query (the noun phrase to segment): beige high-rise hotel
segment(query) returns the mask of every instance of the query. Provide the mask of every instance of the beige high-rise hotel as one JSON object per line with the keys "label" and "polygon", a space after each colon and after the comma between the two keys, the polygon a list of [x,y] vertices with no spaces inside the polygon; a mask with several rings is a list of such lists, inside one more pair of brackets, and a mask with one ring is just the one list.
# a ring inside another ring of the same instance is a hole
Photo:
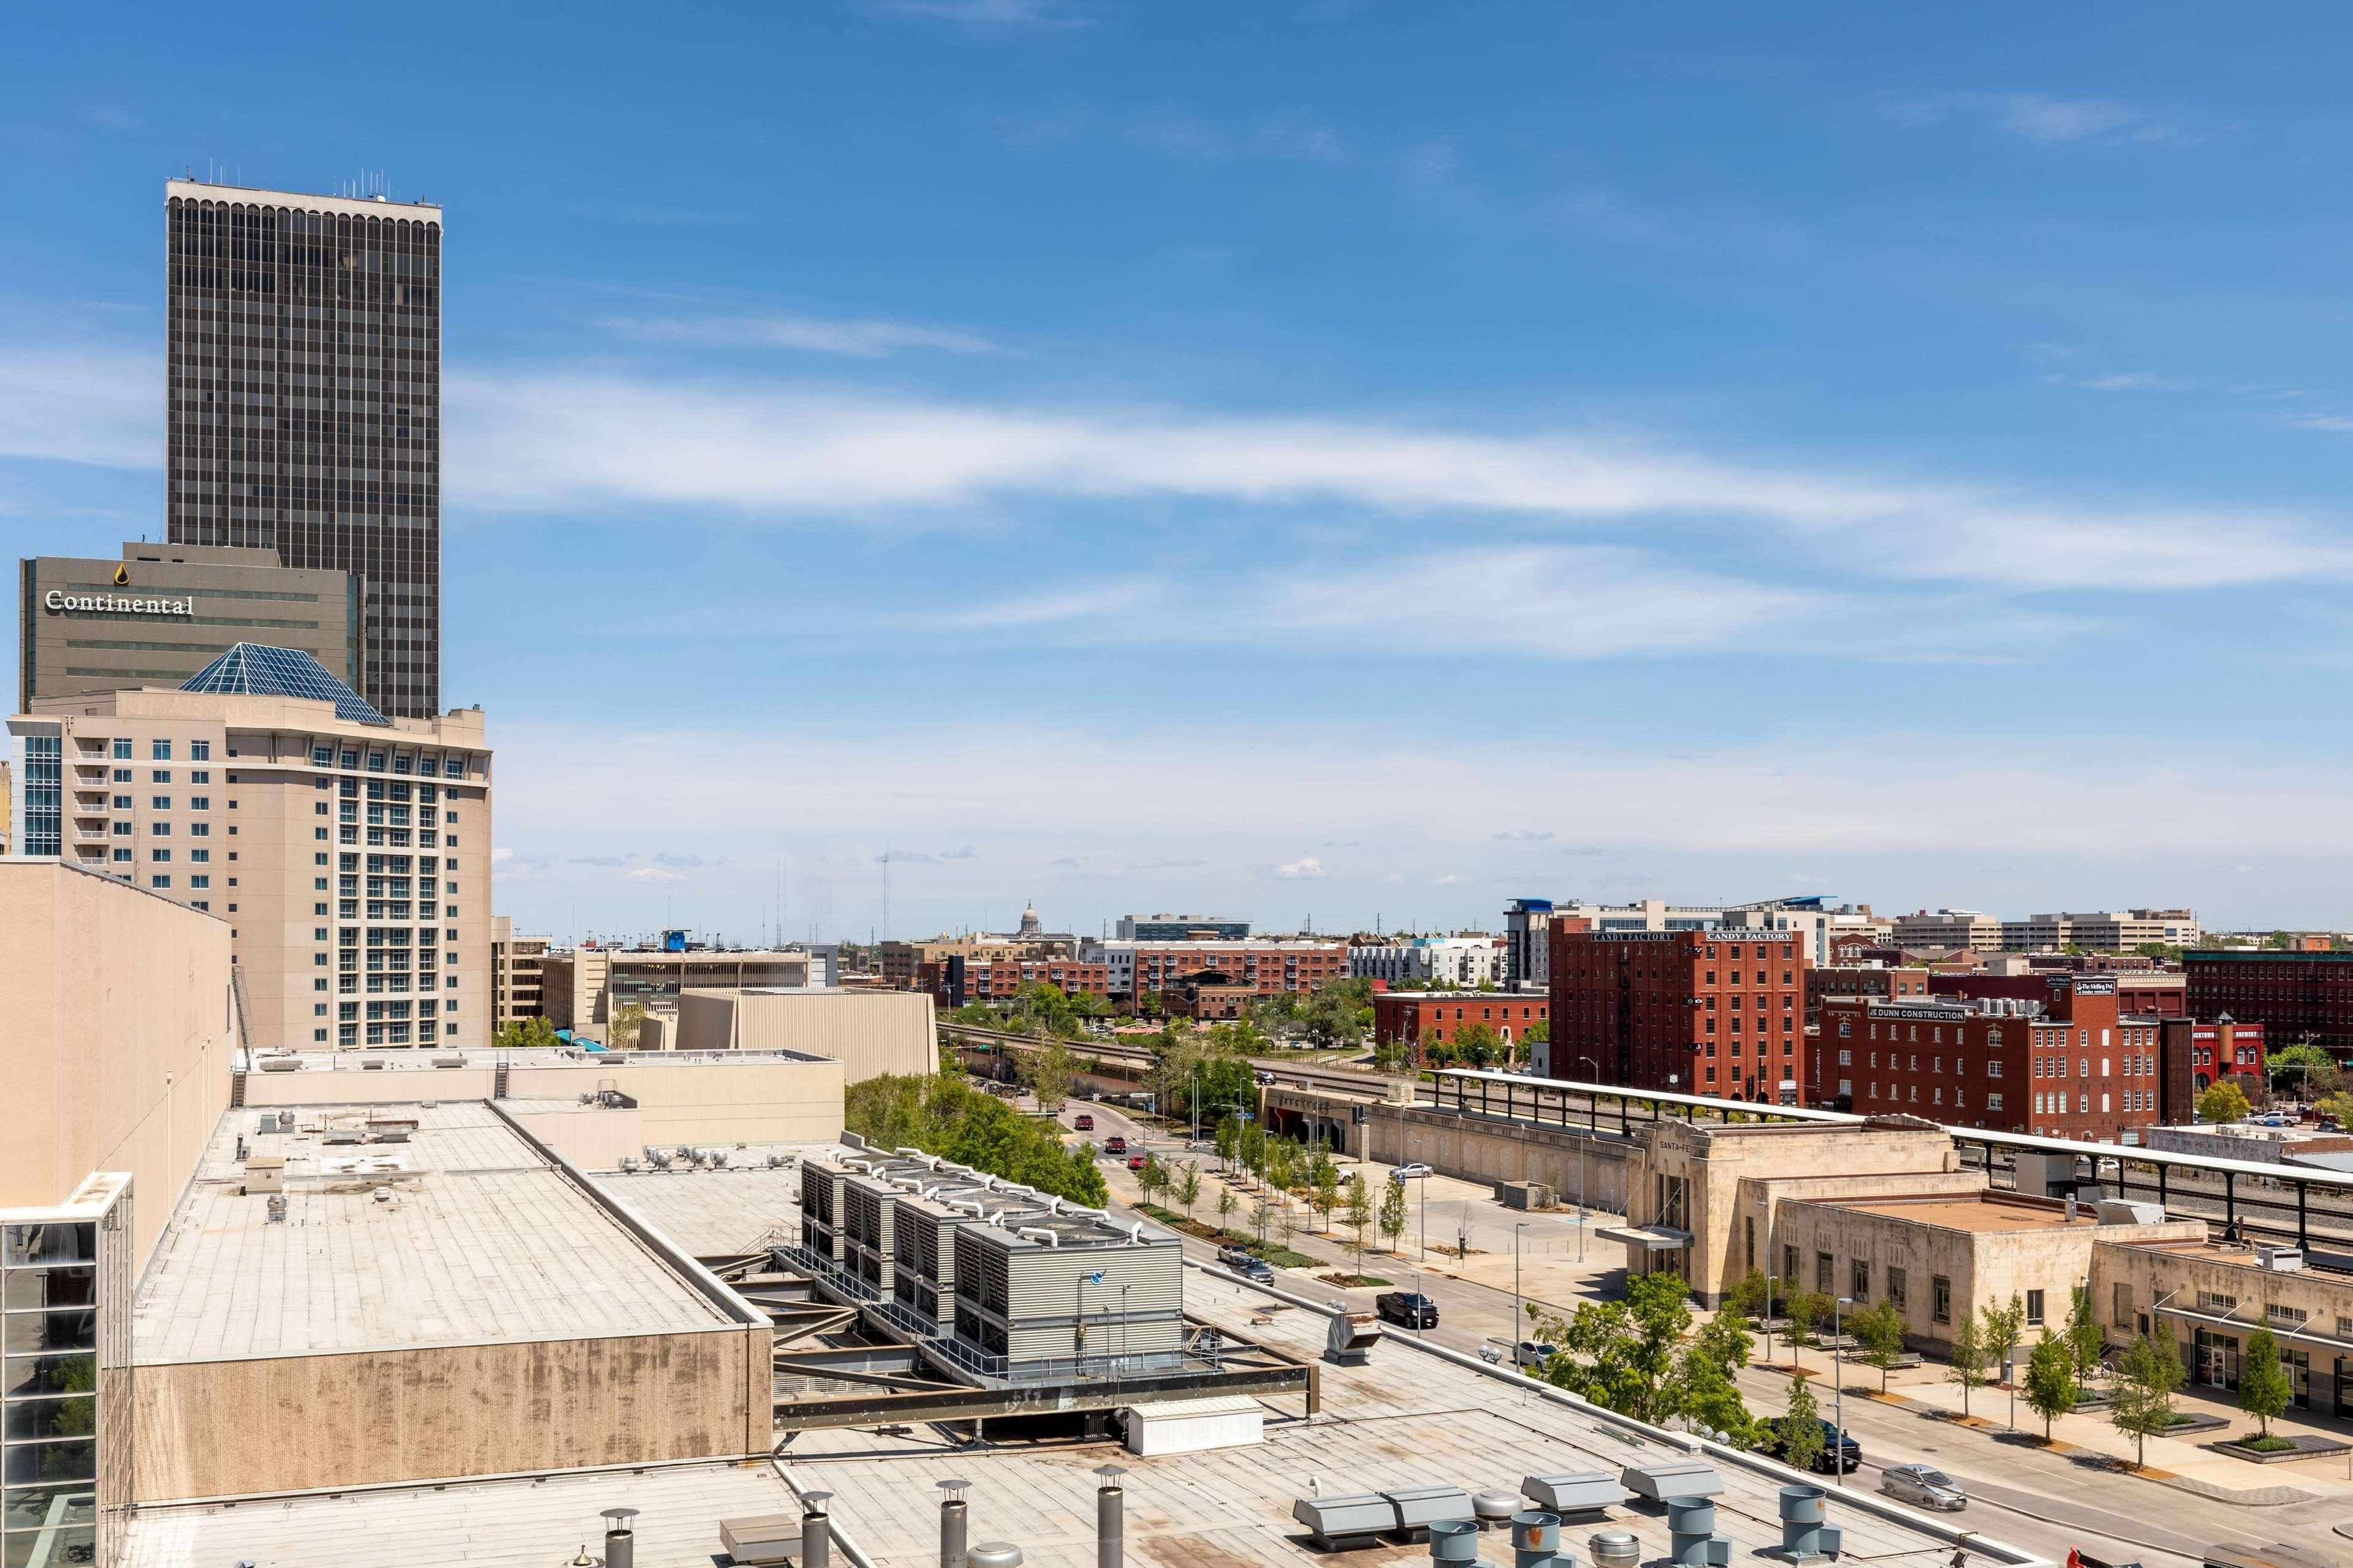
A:
{"label": "beige high-rise hotel", "polygon": [[179,689],[149,688],[39,700],[9,721],[15,764],[11,806],[21,857],[54,857],[222,917],[228,923],[250,1044],[261,1049],[487,1044],[494,1025],[491,945],[491,759],[479,707],[432,719],[386,719],[302,652],[239,643]]}

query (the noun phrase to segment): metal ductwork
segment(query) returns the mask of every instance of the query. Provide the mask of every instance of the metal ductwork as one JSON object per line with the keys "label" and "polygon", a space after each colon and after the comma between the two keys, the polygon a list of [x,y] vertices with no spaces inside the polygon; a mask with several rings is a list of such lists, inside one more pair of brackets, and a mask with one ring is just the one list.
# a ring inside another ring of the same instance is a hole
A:
{"label": "metal ductwork", "polygon": [[1029,1226],[1016,1227],[1016,1234],[1025,1238],[1041,1240],[1050,1247],[1059,1247],[1059,1234],[1051,1230]]}

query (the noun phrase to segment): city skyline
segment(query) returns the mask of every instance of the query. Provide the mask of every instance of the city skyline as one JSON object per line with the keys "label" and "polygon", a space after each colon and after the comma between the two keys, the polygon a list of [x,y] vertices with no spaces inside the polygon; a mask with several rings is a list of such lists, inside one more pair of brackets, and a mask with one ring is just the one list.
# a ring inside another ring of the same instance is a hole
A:
{"label": "city skyline", "polygon": [[444,706],[480,701],[505,767],[500,910],[526,930],[1008,926],[1022,898],[1090,931],[1137,909],[1222,908],[1287,928],[1493,926],[1514,896],[1693,900],[1827,890],[1883,909],[2194,906],[2216,926],[2342,923],[2347,851],[2330,821],[2345,743],[2310,709],[2345,654],[2335,246],[2306,184],[2344,136],[2325,41],[2341,17],[2251,40],[2177,9],[2135,39],[2016,9],[2042,47],[2021,63],[2001,28],[1850,10],[1754,34],[1727,8],[1666,48],[1636,19],[1526,11],[1440,26],[1377,9],[1252,16],[1247,61],[1220,27],[1111,5],[823,5],[719,26],[733,47],[544,30],[520,17],[476,18],[471,46],[403,110],[363,110],[299,62],[386,42],[362,18],[311,18],[247,62],[284,88],[269,102],[222,103],[184,63],[73,16],[39,17],[12,73],[23,221],[0,239],[0,521],[19,554],[96,555],[165,529],[159,174],[330,194],[375,169],[396,202],[428,196],[449,213]]}

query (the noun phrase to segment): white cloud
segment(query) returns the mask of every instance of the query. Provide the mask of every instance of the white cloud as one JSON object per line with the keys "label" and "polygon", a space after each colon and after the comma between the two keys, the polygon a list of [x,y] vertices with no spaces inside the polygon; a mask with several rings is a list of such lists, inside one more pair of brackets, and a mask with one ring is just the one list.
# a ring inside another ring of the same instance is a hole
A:
{"label": "white cloud", "polygon": [[1279,879],[1322,879],[1328,875],[1317,858],[1303,857],[1298,860],[1267,868],[1266,874]]}
{"label": "white cloud", "polygon": [[681,872],[659,866],[639,866],[625,873],[628,879],[639,882],[681,883],[690,879]]}
{"label": "white cloud", "polygon": [[515,850],[509,847],[493,847],[491,854],[491,861],[494,867],[514,858]]}
{"label": "white cloud", "polygon": [[962,511],[1003,498],[1187,499],[1258,505],[1343,504],[1398,514],[1509,515],[1578,525],[1767,522],[1820,545],[1847,564],[1910,579],[1994,582],[2027,589],[2224,586],[2280,579],[2353,576],[2353,549],[2308,519],[2248,508],[2072,508],[1979,486],[1896,481],[1862,474],[1778,468],[1576,431],[1498,435],[1413,426],[1374,419],[1238,418],[1147,411],[1106,415],[823,391],[790,386],[581,374],[453,376],[448,437],[454,501],[474,509],[548,511],[609,506],[702,504],[788,515]]}
{"label": "white cloud", "polygon": [[2093,98],[2061,98],[2037,93],[1882,93],[1873,102],[1883,118],[1917,129],[1960,118],[1974,121],[2018,139],[2048,145],[2078,143],[2099,145],[2179,143],[2197,142],[2202,137],[2177,119],[2115,100]]}
{"label": "white cloud", "polygon": [[1442,887],[1462,885],[1469,883],[1472,879],[1458,874],[1449,874],[1436,878],[1434,885]]}
{"label": "white cloud", "polygon": [[1523,828],[1515,828],[1498,832],[1492,836],[1497,840],[1510,842],[1531,842],[1549,840],[1555,836],[1551,831],[1540,831]]}
{"label": "white cloud", "polygon": [[733,318],[667,319],[607,318],[599,324],[622,335],[645,342],[778,348],[870,359],[885,357],[902,350],[932,350],[963,355],[986,355],[1001,352],[998,345],[979,333],[881,320],[827,320],[789,314]]}
{"label": "white cloud", "polygon": [[121,468],[159,468],[164,461],[162,361],[157,355],[111,349],[0,349],[0,457],[50,459]]}
{"label": "white cloud", "polygon": [[2084,390],[2113,392],[2159,391],[2166,392],[2190,390],[2196,384],[2187,379],[2161,376],[2151,373],[2116,373],[2085,376],[2049,375],[2044,378],[2049,384]]}
{"label": "white cloud", "polygon": [[950,21],[981,28],[1024,29],[1055,29],[1091,26],[1089,18],[1071,15],[1054,0],[875,0],[873,7],[877,12]]}

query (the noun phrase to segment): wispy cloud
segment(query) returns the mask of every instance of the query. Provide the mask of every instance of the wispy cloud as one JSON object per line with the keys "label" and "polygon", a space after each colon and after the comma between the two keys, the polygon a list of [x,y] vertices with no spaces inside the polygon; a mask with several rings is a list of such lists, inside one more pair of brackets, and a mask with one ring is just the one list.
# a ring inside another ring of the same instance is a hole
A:
{"label": "wispy cloud", "polygon": [[2166,504],[2104,510],[2039,500],[2005,489],[1765,464],[1595,432],[1475,433],[1366,418],[1235,417],[1163,411],[1082,412],[841,393],[833,389],[582,374],[453,376],[448,436],[454,500],[481,510],[551,511],[601,506],[707,504],[785,514],[945,510],[1020,495],[1108,500],[1161,496],[1259,505],[1347,504],[1394,513],[1508,514],[1580,524],[1684,520],[1764,521],[1890,577],[2001,583],[2017,588],[2179,588],[2353,574],[2353,548],[2310,519],[2254,509]]}
{"label": "wispy cloud", "polygon": [[1497,840],[1508,842],[1534,842],[1548,840],[1555,837],[1551,831],[1540,831],[1523,828],[1515,828],[1498,832],[1492,836]]}
{"label": "wispy cloud", "polygon": [[1463,885],[1467,884],[1472,879],[1469,877],[1458,874],[1447,874],[1435,879],[1433,885],[1442,887]]}
{"label": "wispy cloud", "polygon": [[2186,378],[2160,376],[2152,373],[2134,372],[2076,376],[2052,374],[2043,379],[2052,384],[2095,392],[2175,392],[2190,390],[2197,384]]}
{"label": "wispy cloud", "polygon": [[0,348],[0,457],[49,459],[122,468],[159,468],[164,457],[160,417],[164,372],[160,356],[104,347]]}
{"label": "wispy cloud", "polygon": [[1128,860],[1124,868],[1131,871],[1144,871],[1198,868],[1208,864],[1206,860],[1196,858],[1149,857]]}
{"label": "wispy cloud", "polygon": [[1092,18],[1071,13],[1057,0],[874,0],[871,8],[880,13],[948,21],[987,30],[1066,29],[1092,25]]}
{"label": "wispy cloud", "polygon": [[2112,100],[2091,98],[2065,98],[2029,92],[1886,92],[1873,98],[1873,106],[1884,119],[1907,127],[1923,128],[1957,120],[1975,121],[2017,139],[2047,145],[2073,144],[2105,145],[2181,143],[2202,140],[2202,134],[2178,118]]}
{"label": "wispy cloud", "polygon": [[929,350],[962,355],[986,355],[1003,352],[986,336],[965,331],[882,320],[833,320],[791,315],[758,315],[745,317],[675,320],[607,318],[600,323],[607,330],[641,342],[772,348],[871,359],[883,358],[906,350]]}
{"label": "wispy cloud", "polygon": [[664,867],[685,869],[715,868],[723,865],[723,861],[706,858],[699,855],[666,852],[658,854],[654,857],[655,863]]}
{"label": "wispy cloud", "polygon": [[992,133],[1008,145],[1025,152],[1039,152],[1090,141],[1113,141],[1173,162],[1209,165],[1250,160],[1334,164],[1354,162],[1356,149],[1340,131],[1302,110],[1239,116],[1208,112],[1181,102],[1115,113],[1085,107],[1036,114],[999,115],[986,121]]}
{"label": "wispy cloud", "polygon": [[1323,879],[1328,875],[1318,858],[1303,857],[1295,861],[1261,868],[1261,874],[1275,879],[1303,880],[1307,879]]}
{"label": "wispy cloud", "polygon": [[682,883],[690,879],[684,873],[658,865],[634,867],[625,874],[628,879],[639,882],[670,883]]}

